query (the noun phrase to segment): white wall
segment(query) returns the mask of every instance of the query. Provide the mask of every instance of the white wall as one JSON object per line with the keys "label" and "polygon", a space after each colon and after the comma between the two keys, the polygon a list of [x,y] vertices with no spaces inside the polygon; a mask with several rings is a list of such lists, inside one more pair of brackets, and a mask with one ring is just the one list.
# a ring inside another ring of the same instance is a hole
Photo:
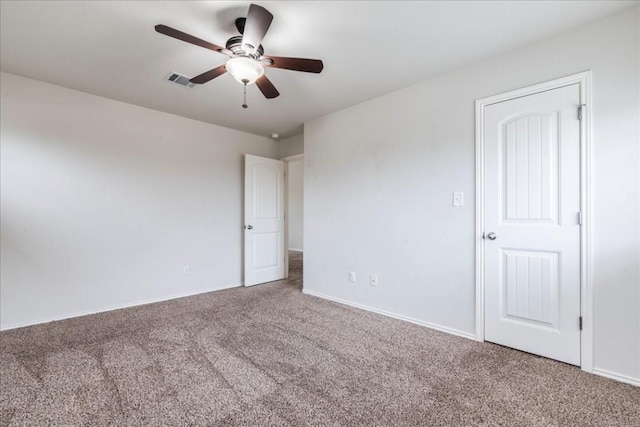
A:
{"label": "white wall", "polygon": [[304,204],[303,200],[304,192],[304,158],[300,157],[293,160],[288,161],[287,179],[288,191],[288,210],[287,214],[288,224],[288,232],[289,250],[303,251],[303,210]]}
{"label": "white wall", "polygon": [[[269,139],[175,116],[4,73],[1,77],[1,251],[0,324],[3,329],[148,301],[236,286],[242,282],[242,205],[243,153],[277,158],[277,145]],[[190,275],[183,276],[184,265],[190,265]]]}
{"label": "white wall", "polygon": [[[503,56],[430,79],[417,85],[305,123],[305,256],[304,287],[306,291],[393,313],[465,335],[474,335],[475,298],[474,265],[474,100],[587,70],[593,70],[593,226],[594,368],[640,382],[640,305],[639,88],[639,13],[637,8],[567,32]],[[450,206],[453,191],[464,191],[466,203],[461,209]],[[368,286],[368,275],[379,274],[378,288]],[[348,271],[357,272],[357,284],[348,284]]]}
{"label": "white wall", "polygon": [[304,135],[305,134],[301,133],[284,139],[278,142],[278,154],[279,158],[283,158],[304,153]]}

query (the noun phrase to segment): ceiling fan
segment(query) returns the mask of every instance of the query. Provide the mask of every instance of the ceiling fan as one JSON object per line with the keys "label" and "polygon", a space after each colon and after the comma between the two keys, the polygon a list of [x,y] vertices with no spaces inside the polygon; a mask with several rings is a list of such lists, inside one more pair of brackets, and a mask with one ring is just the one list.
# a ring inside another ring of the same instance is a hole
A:
{"label": "ceiling fan", "polygon": [[263,47],[261,43],[267,32],[273,19],[273,15],[266,9],[256,4],[251,4],[246,18],[242,17],[235,20],[235,25],[241,35],[235,36],[228,39],[224,48],[162,24],[155,26],[155,30],[160,33],[195,45],[221,53],[230,57],[224,64],[201,74],[190,79],[190,83],[203,84],[227,72],[231,74],[236,80],[244,85],[244,100],[243,108],[247,108],[246,99],[246,86],[255,83],[264,96],[269,99],[279,96],[279,92],[265,74],[265,67],[271,67],[305,72],[320,73],[323,68],[323,61],[315,59],[280,57],[271,55],[265,56]]}

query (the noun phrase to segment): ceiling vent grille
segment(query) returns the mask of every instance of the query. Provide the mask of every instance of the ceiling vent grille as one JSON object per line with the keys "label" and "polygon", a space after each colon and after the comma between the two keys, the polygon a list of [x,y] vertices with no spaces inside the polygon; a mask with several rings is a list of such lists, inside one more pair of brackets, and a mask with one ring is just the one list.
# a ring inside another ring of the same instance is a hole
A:
{"label": "ceiling vent grille", "polygon": [[195,84],[190,82],[190,78],[186,76],[173,72],[169,72],[165,77],[165,81],[179,85],[185,87],[192,89],[197,85]]}

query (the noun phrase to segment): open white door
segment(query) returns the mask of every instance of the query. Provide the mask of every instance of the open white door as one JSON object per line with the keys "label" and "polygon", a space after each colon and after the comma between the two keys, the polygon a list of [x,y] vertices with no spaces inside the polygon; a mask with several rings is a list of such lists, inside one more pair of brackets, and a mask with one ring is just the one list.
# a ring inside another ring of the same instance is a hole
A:
{"label": "open white door", "polygon": [[284,162],[276,160],[249,155],[245,155],[245,204],[244,223],[245,230],[244,285],[249,286],[285,278],[284,258]]}
{"label": "open white door", "polygon": [[581,362],[580,321],[580,266],[580,125],[579,118],[580,92],[578,83],[489,105],[484,109],[484,210],[485,340],[577,365]]}

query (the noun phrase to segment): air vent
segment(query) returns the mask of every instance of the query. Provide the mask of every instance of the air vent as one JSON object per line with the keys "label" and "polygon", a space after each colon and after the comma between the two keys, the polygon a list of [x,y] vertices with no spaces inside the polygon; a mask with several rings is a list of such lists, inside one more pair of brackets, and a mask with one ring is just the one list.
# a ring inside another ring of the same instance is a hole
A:
{"label": "air vent", "polygon": [[190,78],[186,76],[177,73],[171,72],[172,73],[168,73],[165,77],[165,80],[171,83],[174,83],[178,85],[192,89],[197,85],[195,84],[190,82]]}

